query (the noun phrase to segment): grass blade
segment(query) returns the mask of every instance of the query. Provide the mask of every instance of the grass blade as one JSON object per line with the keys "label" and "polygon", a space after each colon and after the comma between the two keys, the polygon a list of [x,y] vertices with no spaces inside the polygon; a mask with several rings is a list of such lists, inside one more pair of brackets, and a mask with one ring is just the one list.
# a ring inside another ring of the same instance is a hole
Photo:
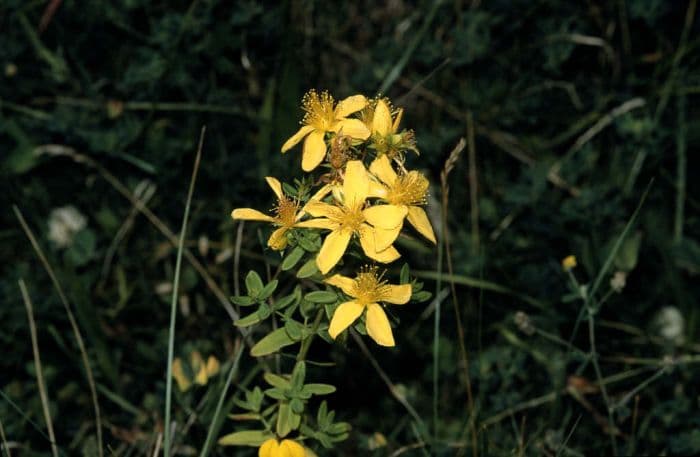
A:
{"label": "grass blade", "polygon": [[171,414],[172,388],[172,366],[174,355],[174,343],[178,293],[183,252],[184,242],[191,203],[197,175],[200,163],[206,127],[202,127],[199,142],[192,174],[190,181],[180,234],[178,246],[171,301],[171,313],[170,317],[166,382],[165,416],[164,433],[164,443],[163,447],[165,457],[170,456],[171,434],[170,420]]}
{"label": "grass blade", "polygon": [[24,282],[21,278],[18,282],[27,313],[30,331],[35,368],[41,403],[48,432],[51,445],[52,455],[58,457],[58,451],[50,410],[48,398],[42,367],[38,344],[36,327],[34,317],[33,306]]}

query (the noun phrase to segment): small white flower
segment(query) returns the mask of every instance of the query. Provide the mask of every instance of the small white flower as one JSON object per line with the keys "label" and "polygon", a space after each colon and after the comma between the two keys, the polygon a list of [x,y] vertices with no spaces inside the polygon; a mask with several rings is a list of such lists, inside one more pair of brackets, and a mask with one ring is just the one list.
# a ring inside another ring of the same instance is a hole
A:
{"label": "small white flower", "polygon": [[684,341],[684,334],[685,320],[678,308],[671,306],[665,306],[657,314],[654,320],[655,327],[659,336],[670,342],[677,344],[682,344]]}
{"label": "small white flower", "polygon": [[57,247],[62,248],[68,247],[72,244],[74,235],[87,226],[87,218],[74,207],[70,205],[68,206],[53,209],[50,214],[48,224],[49,230],[48,237]]}

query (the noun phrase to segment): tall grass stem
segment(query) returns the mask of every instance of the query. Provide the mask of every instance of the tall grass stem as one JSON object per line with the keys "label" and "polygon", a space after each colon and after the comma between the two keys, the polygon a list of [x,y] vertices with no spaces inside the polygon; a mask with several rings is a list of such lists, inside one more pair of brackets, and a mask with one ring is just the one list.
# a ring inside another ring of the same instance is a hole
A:
{"label": "tall grass stem", "polygon": [[171,432],[170,420],[171,414],[172,390],[172,366],[174,355],[174,344],[178,294],[183,253],[184,243],[193,193],[200,164],[206,127],[202,127],[197,151],[189,186],[180,234],[177,253],[171,301],[171,311],[169,329],[166,388],[165,411],[164,438],[164,444],[163,448],[165,457],[170,456]]}

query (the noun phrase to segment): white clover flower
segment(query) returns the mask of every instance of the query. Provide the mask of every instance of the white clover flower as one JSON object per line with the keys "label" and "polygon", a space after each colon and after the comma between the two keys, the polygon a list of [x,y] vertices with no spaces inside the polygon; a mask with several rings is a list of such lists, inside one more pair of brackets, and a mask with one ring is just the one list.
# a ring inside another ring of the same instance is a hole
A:
{"label": "white clover flower", "polygon": [[658,335],[666,340],[675,344],[683,344],[685,337],[684,332],[685,322],[684,318],[678,308],[671,306],[665,306],[657,314],[654,320],[654,326]]}
{"label": "white clover flower", "polygon": [[48,237],[58,248],[65,248],[70,246],[76,233],[86,227],[87,223],[87,218],[72,205],[53,209],[50,214],[48,224],[49,230]]}

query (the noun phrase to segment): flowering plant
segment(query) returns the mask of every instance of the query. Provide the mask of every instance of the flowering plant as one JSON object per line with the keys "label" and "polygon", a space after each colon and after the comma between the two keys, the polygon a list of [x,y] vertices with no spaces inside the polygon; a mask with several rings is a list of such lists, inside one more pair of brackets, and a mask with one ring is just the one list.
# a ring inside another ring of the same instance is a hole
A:
{"label": "flowering plant", "polygon": [[[327,92],[318,93],[312,90],[303,97],[304,116],[301,127],[280,149],[284,153],[303,141],[301,166],[309,177],[292,185],[271,177],[265,178],[277,201],[270,214],[250,208],[239,208],[232,211],[233,219],[266,222],[274,227],[267,241],[268,248],[280,252],[282,259],[278,273],[267,283],[253,270],[246,277],[246,295],[232,297],[233,304],[242,307],[258,307],[234,323],[239,328],[261,327],[269,317],[283,322],[257,341],[251,349],[252,357],[266,357],[298,343],[299,350],[289,374],[265,373],[263,377],[269,388],[253,387],[236,405],[246,412],[232,415],[235,420],[257,421],[262,427],[227,434],[218,441],[223,445],[245,445],[258,447],[260,457],[315,455],[307,446],[312,440],[327,448],[347,438],[351,425],[336,421],[326,401],[321,402],[315,415],[310,415],[309,404],[313,397],[334,393],[335,385],[307,382],[306,355],[315,336],[332,343],[351,329],[368,336],[380,346],[391,347],[396,345],[391,323],[384,309],[385,304],[399,305],[431,298],[419,282],[410,280],[408,264],[403,265],[397,285],[386,279],[386,267],[402,256],[394,245],[408,223],[421,236],[435,244],[435,235],[424,208],[430,183],[422,173],[405,169],[406,151],[418,152],[413,131],[398,129],[404,110],[394,109],[387,98],[368,99],[362,95],[354,95],[338,102]],[[273,297],[278,285],[277,274],[293,271],[299,283],[289,295]]]}

